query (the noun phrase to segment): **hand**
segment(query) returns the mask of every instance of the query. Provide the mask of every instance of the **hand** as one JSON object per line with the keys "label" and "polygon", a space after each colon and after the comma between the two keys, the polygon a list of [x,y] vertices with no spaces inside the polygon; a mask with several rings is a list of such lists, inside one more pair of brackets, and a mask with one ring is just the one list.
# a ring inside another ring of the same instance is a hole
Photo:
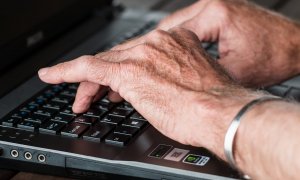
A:
{"label": "hand", "polygon": [[200,41],[215,42],[219,42],[219,48],[220,58],[218,62],[223,66],[232,77],[241,83],[246,86],[257,87],[274,84],[300,73],[300,32],[299,25],[280,15],[261,8],[244,0],[201,0],[191,6],[181,10],[166,18],[159,24],[158,28],[165,30],[177,26],[183,27],[196,33]]}
{"label": "hand", "polygon": [[83,56],[77,59],[48,68],[39,71],[40,78],[47,83],[78,82],[85,82],[84,89],[79,88],[77,94],[74,107],[83,107],[79,111],[85,111],[98,93],[100,85],[108,86],[114,91],[119,93],[124,99],[132,104],[154,127],[167,136],[182,143],[197,146],[203,146],[217,153],[222,156],[222,146],[225,132],[230,122],[237,111],[246,103],[257,96],[249,94],[247,90],[233,84],[231,80],[222,70],[219,65],[208,57],[204,50],[197,46],[200,42],[195,34],[189,31],[180,28],[176,28],[168,31],[156,30],[142,37],[118,46],[110,51],[98,54],[95,56]]}

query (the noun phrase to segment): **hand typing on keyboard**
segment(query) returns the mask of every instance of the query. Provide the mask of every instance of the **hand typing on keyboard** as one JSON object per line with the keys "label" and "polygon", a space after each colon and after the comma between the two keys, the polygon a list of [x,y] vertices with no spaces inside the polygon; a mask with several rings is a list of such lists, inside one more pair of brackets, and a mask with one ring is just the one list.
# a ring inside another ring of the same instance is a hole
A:
{"label": "hand typing on keyboard", "polygon": [[294,35],[299,33],[299,25],[295,22],[275,13],[257,6],[250,2],[238,0],[202,0],[193,5],[177,12],[166,18],[159,24],[159,28],[166,30],[175,26],[179,26],[190,30],[197,34],[198,38],[202,41],[209,42],[218,42],[219,46],[219,53],[220,57],[219,62],[234,78],[244,85],[251,87],[260,87],[275,84],[298,74],[299,72],[299,59],[300,53],[299,49],[300,43],[300,36]]}
{"label": "hand typing on keyboard", "polygon": [[[89,109],[93,101],[97,100],[102,89],[108,85],[111,89],[110,98],[117,101],[123,98],[133,105],[135,109],[163,134],[181,143],[199,147],[205,147],[221,158],[225,160],[223,148],[225,134],[232,120],[241,109],[252,100],[270,95],[244,88],[232,80],[236,79],[246,85],[259,85],[267,83],[266,79],[270,79],[271,83],[293,74],[296,67],[288,65],[284,66],[281,61],[290,55],[289,48],[285,42],[279,37],[296,30],[292,22],[242,1],[209,1],[203,0],[190,8],[197,7],[199,12],[205,12],[211,15],[210,21],[193,11],[182,11],[172,16],[160,25],[166,30],[155,30],[141,37],[117,46],[106,52],[100,53],[94,56],[83,56],[71,61],[39,70],[39,76],[43,81],[52,84],[81,82],[72,108],[75,113],[95,114],[93,110]],[[238,168],[255,179],[270,179],[297,178],[300,169],[298,153],[300,149],[298,138],[300,130],[300,108],[298,104],[281,101],[271,101],[257,105],[243,116],[243,121],[240,126],[234,144],[234,153]],[[211,59],[199,45],[200,40],[220,40],[221,58],[219,62]],[[79,117],[74,120],[80,124],[69,125],[61,134],[81,135],[88,125],[93,123],[94,118]],[[134,124],[115,115],[120,114],[128,115],[127,111],[114,110],[100,122],[107,124]],[[134,128],[129,129],[119,126],[114,130],[116,134],[112,134],[108,142],[115,139],[114,135],[123,133],[134,135],[138,132]],[[99,132],[91,128],[85,138],[96,136],[102,137]],[[279,30],[271,30],[269,21],[279,24]],[[166,28],[165,22],[172,22],[169,27],[184,22],[182,27]],[[207,24],[192,23],[194,16]],[[45,130],[48,126],[59,128],[61,124],[57,123],[46,124]],[[122,136],[121,144],[128,141],[129,136]],[[181,17],[182,13],[189,17],[190,22]],[[104,128],[108,132],[111,128],[105,124]],[[257,61],[262,61],[262,68],[257,65]],[[139,122],[133,122],[137,127],[142,126]],[[228,71],[232,78],[224,71],[221,65]],[[10,119],[8,123],[14,123],[15,119]],[[26,114],[17,114],[14,116],[26,116]],[[218,8],[223,7],[216,12],[213,7]],[[29,124],[31,128],[35,128],[34,124]],[[178,16],[178,21],[171,19]],[[283,30],[281,26],[286,28],[287,32]],[[24,123],[19,126],[29,126]],[[219,14],[226,12],[226,16]],[[237,34],[231,35],[235,30]],[[141,116],[136,114],[131,117]],[[280,45],[281,50],[276,49]],[[267,71],[266,67],[272,68]],[[40,114],[46,113],[41,110]],[[185,29],[189,27],[192,31]],[[261,17],[256,17],[258,13]]]}

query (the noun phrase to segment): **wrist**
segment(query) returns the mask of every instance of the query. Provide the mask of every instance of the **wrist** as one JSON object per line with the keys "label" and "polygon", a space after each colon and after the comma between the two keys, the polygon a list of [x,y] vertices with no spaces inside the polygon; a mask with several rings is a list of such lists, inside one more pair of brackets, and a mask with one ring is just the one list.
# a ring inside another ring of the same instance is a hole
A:
{"label": "wrist", "polygon": [[[198,107],[198,117],[205,119],[206,127],[204,131],[198,132],[197,137],[200,137],[194,141],[192,145],[200,147],[201,145],[215,154],[222,159],[225,160],[224,149],[224,143],[225,135],[228,129],[231,122],[238,112],[247,104],[251,101],[259,98],[265,96],[265,94],[257,92],[250,91],[242,88],[232,88],[219,92],[210,94],[206,94],[205,96],[198,97],[195,103],[197,104],[196,107]],[[203,141],[202,137],[205,137],[205,143],[201,144]],[[199,126],[203,126],[203,124],[199,124]]]}

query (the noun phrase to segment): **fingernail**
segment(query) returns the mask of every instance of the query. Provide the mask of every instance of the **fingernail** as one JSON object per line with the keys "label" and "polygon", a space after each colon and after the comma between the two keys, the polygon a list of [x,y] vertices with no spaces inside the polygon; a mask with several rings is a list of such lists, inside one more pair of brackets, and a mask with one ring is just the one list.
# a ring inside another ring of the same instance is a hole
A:
{"label": "fingernail", "polygon": [[48,68],[43,68],[39,70],[38,73],[40,76],[43,76],[47,74]]}

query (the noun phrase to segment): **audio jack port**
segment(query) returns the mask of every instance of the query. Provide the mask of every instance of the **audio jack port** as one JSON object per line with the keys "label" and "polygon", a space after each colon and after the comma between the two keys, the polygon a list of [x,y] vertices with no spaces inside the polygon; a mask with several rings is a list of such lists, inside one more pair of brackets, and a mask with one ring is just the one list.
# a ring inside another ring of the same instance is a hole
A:
{"label": "audio jack port", "polygon": [[45,155],[41,154],[39,154],[38,157],[38,161],[41,162],[45,162],[46,160],[46,159]]}
{"label": "audio jack port", "polygon": [[25,152],[24,156],[26,160],[31,160],[32,158],[32,154],[29,152]]}
{"label": "audio jack port", "polygon": [[19,156],[19,152],[17,150],[13,149],[13,151],[12,149],[10,153],[12,157],[17,158]]}

